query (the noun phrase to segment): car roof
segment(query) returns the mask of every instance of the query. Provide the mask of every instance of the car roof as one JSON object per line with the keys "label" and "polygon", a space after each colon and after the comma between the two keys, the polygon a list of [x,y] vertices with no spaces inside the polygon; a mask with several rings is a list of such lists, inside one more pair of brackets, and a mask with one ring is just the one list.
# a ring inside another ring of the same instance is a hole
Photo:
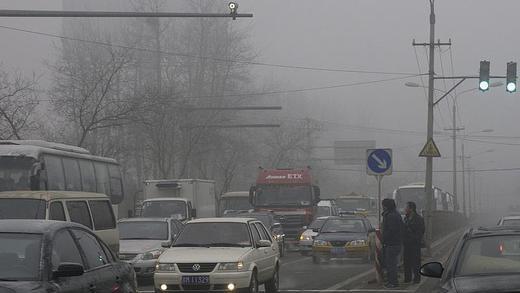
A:
{"label": "car roof", "polygon": [[40,199],[48,201],[55,199],[81,199],[85,198],[106,199],[110,199],[107,195],[99,193],[82,192],[74,191],[5,191],[0,193],[0,198],[13,198],[36,199]]}
{"label": "car roof", "polygon": [[247,223],[251,221],[258,221],[258,220],[254,218],[242,217],[221,217],[219,218],[202,218],[189,221],[188,223],[209,223],[207,222],[214,223],[216,222],[221,223]]}
{"label": "car roof", "polygon": [[39,220],[13,219],[6,219],[4,220],[0,220],[0,233],[31,233],[38,234],[51,233],[60,229],[68,227],[78,227],[85,228],[85,226],[71,222],[63,221]]}
{"label": "car roof", "polygon": [[490,236],[513,235],[520,235],[520,226],[492,226],[490,227],[484,227],[472,228],[467,231],[466,236],[472,238],[470,237]]}
{"label": "car roof", "polygon": [[127,218],[121,219],[118,221],[119,223],[128,222],[167,222],[171,220],[178,221],[177,219],[164,217],[135,217],[133,218]]}
{"label": "car roof", "polygon": [[152,198],[143,200],[146,201],[182,201],[186,202],[187,200],[183,198],[175,198],[163,197],[160,197],[156,198]]}

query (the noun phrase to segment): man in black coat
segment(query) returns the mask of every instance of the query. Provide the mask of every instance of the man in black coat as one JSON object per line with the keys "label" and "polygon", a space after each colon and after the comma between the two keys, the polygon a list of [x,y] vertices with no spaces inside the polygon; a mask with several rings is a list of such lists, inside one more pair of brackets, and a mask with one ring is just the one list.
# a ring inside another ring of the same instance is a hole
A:
{"label": "man in black coat", "polygon": [[384,264],[387,272],[387,282],[385,285],[386,288],[393,288],[398,287],[398,279],[397,275],[398,267],[398,261],[402,246],[402,234],[403,224],[401,215],[397,211],[395,201],[389,198],[385,198],[382,202],[383,211],[382,216],[383,216],[382,231],[382,239],[384,260]]}
{"label": "man in black coat", "polygon": [[420,283],[421,248],[422,241],[425,230],[425,226],[423,218],[416,212],[416,204],[413,202],[408,202],[406,206],[406,216],[404,222],[403,244],[404,244],[403,254],[404,268],[404,282],[408,283],[412,281],[412,272],[413,274],[413,283]]}

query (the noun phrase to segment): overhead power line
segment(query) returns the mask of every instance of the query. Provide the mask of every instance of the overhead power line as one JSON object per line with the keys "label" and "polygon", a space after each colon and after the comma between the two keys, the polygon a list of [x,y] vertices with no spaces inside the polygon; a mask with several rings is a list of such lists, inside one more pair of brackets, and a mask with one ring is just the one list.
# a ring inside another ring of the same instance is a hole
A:
{"label": "overhead power line", "polygon": [[88,43],[103,46],[139,51],[154,53],[158,53],[171,56],[210,60],[221,62],[242,64],[258,66],[273,67],[289,69],[293,69],[313,71],[336,72],[348,73],[369,74],[391,75],[418,76],[427,75],[427,73],[419,74],[408,72],[399,72],[377,71],[350,69],[305,66],[282,64],[259,62],[229,59],[206,56],[201,56],[185,53],[173,52],[137,47],[128,46],[119,44],[115,44],[99,41],[82,39],[54,34],[18,28],[8,26],[0,25],[0,28],[13,31],[21,32],[55,38],[72,41]]}
{"label": "overhead power line", "polygon": [[[520,172],[520,167],[516,167],[514,168],[503,168],[481,169],[468,169],[465,171],[469,170],[472,172],[480,173],[491,172]],[[337,171],[346,172],[355,172],[359,173],[359,169],[336,168],[321,168],[321,170]],[[426,171],[424,170],[394,170],[391,172],[398,173],[423,173]],[[453,170],[435,170],[432,172],[437,173],[453,173]],[[457,173],[461,173],[464,171],[462,170],[457,170]]]}

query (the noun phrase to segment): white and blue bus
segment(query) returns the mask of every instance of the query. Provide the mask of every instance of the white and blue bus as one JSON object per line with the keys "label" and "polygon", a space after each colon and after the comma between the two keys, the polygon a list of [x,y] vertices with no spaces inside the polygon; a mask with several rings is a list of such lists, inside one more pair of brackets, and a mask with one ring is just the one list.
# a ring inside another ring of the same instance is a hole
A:
{"label": "white and blue bus", "polygon": [[88,150],[78,147],[36,140],[1,140],[0,145],[0,191],[31,190],[78,191],[101,193],[108,195],[114,207],[123,201],[124,195],[122,176],[119,165],[114,159],[90,155]]}

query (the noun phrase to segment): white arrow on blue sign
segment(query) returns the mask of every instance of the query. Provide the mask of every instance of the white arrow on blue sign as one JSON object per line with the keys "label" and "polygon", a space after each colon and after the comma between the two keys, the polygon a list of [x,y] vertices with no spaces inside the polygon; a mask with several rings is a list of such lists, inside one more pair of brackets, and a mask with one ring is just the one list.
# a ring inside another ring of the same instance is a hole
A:
{"label": "white arrow on blue sign", "polygon": [[391,175],[393,167],[392,160],[392,149],[367,149],[367,175]]}

